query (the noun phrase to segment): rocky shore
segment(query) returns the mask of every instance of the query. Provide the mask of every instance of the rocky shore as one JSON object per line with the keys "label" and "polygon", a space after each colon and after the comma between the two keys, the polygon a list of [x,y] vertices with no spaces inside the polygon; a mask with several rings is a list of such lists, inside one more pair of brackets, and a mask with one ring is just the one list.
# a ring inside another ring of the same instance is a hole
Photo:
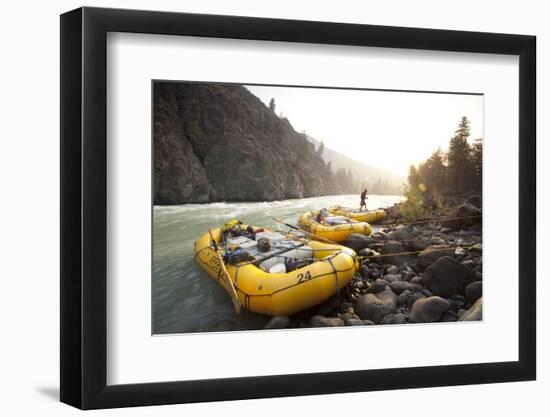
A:
{"label": "rocky shore", "polygon": [[336,295],[321,305],[292,317],[273,317],[265,328],[298,328],[466,321],[482,320],[482,248],[481,197],[474,195],[448,197],[443,208],[433,207],[429,217],[408,221],[403,220],[399,203],[388,209],[387,223],[371,236],[353,235],[343,244],[356,251],[361,258],[361,266],[351,282]]}

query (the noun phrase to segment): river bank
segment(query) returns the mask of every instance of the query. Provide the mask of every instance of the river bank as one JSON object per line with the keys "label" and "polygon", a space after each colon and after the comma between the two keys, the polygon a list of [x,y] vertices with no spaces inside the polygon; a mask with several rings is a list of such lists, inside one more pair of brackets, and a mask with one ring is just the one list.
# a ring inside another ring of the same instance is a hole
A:
{"label": "river bank", "polygon": [[[234,312],[232,304],[225,290],[207,275],[194,260],[193,243],[210,228],[219,227],[231,219],[239,219],[256,226],[267,227],[275,230],[282,227],[272,219],[277,218],[292,224],[296,224],[298,217],[306,211],[334,205],[351,206],[359,206],[359,195],[339,195],[269,202],[251,202],[195,204],[164,206],[155,206],[153,212],[153,251],[152,292],[153,334],[164,334],[240,330],[261,330],[271,317],[248,312],[244,312],[237,316]],[[405,199],[401,196],[381,195],[370,195],[368,201],[368,209],[387,208]]]}
{"label": "river bank", "polygon": [[477,196],[449,196],[437,205],[429,203],[429,216],[411,221],[404,218],[402,203],[397,203],[387,209],[388,216],[385,224],[371,236],[353,235],[344,244],[356,251],[361,258],[361,266],[348,286],[321,305],[292,317],[273,317],[264,328],[300,328],[466,321],[482,319],[482,244],[481,199]]}

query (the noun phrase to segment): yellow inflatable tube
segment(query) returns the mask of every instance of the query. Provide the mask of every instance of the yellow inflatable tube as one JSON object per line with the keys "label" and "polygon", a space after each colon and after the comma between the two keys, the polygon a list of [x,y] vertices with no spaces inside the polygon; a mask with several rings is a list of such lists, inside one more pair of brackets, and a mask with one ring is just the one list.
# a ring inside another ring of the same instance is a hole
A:
{"label": "yellow inflatable tube", "polygon": [[384,220],[386,217],[386,211],[382,209],[375,210],[361,211],[355,209],[340,207],[342,206],[334,206],[329,208],[329,211],[331,214],[344,216],[357,221],[362,222],[366,222],[372,224]]}
{"label": "yellow inflatable tube", "polygon": [[[252,263],[245,262],[235,265],[225,263],[226,269],[235,288],[242,308],[257,313],[275,316],[280,315],[291,315],[316,305],[324,301],[348,284],[357,270],[358,266],[355,252],[348,248],[311,240],[303,240],[313,251],[315,262],[302,268],[286,273],[269,273],[262,270]],[[205,233],[194,245],[195,259],[202,268],[227,291],[227,281],[222,275],[219,258],[211,244],[209,233]],[[221,240],[221,229],[211,229],[212,238],[219,244]]]}
{"label": "yellow inflatable tube", "polygon": [[362,222],[358,222],[353,220],[349,223],[336,225],[327,225],[319,223],[315,219],[319,211],[306,212],[300,217],[298,222],[301,228],[314,235],[336,242],[341,242],[347,239],[350,235],[355,233],[368,235],[372,234],[372,228],[368,223]]}

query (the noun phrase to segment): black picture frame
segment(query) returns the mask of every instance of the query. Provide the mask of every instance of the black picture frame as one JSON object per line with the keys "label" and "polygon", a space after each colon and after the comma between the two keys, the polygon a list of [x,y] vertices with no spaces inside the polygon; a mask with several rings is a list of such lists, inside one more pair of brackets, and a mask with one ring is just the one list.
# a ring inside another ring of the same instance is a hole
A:
{"label": "black picture frame", "polygon": [[[536,376],[536,121],[536,38],[532,36],[273,19],[84,7],[61,15],[61,309],[61,401],[79,408],[86,409],[337,393],[534,380]],[[362,46],[517,55],[519,59],[519,298],[519,361],[508,362],[335,372],[119,385],[107,385],[106,305],[107,186],[106,38],[108,32],[121,32]]]}

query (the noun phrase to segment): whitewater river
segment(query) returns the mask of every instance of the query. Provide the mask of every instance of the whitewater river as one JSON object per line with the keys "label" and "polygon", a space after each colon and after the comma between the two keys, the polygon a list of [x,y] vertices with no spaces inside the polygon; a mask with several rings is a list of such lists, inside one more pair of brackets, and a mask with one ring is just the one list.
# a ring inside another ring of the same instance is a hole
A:
{"label": "whitewater river", "polygon": [[[153,293],[153,333],[158,334],[253,329],[263,328],[269,317],[248,313],[235,314],[229,297],[225,291],[215,282],[193,261],[193,242],[211,228],[219,227],[229,220],[235,218],[256,226],[265,226],[276,229],[281,227],[271,219],[275,217],[295,225],[300,214],[306,211],[338,204],[343,206],[354,207],[359,205],[359,195],[343,195],[271,202],[192,204],[173,206],[154,206],[154,236],[152,285]],[[366,203],[369,209],[384,208],[404,199],[400,196],[382,196],[370,195]]]}

